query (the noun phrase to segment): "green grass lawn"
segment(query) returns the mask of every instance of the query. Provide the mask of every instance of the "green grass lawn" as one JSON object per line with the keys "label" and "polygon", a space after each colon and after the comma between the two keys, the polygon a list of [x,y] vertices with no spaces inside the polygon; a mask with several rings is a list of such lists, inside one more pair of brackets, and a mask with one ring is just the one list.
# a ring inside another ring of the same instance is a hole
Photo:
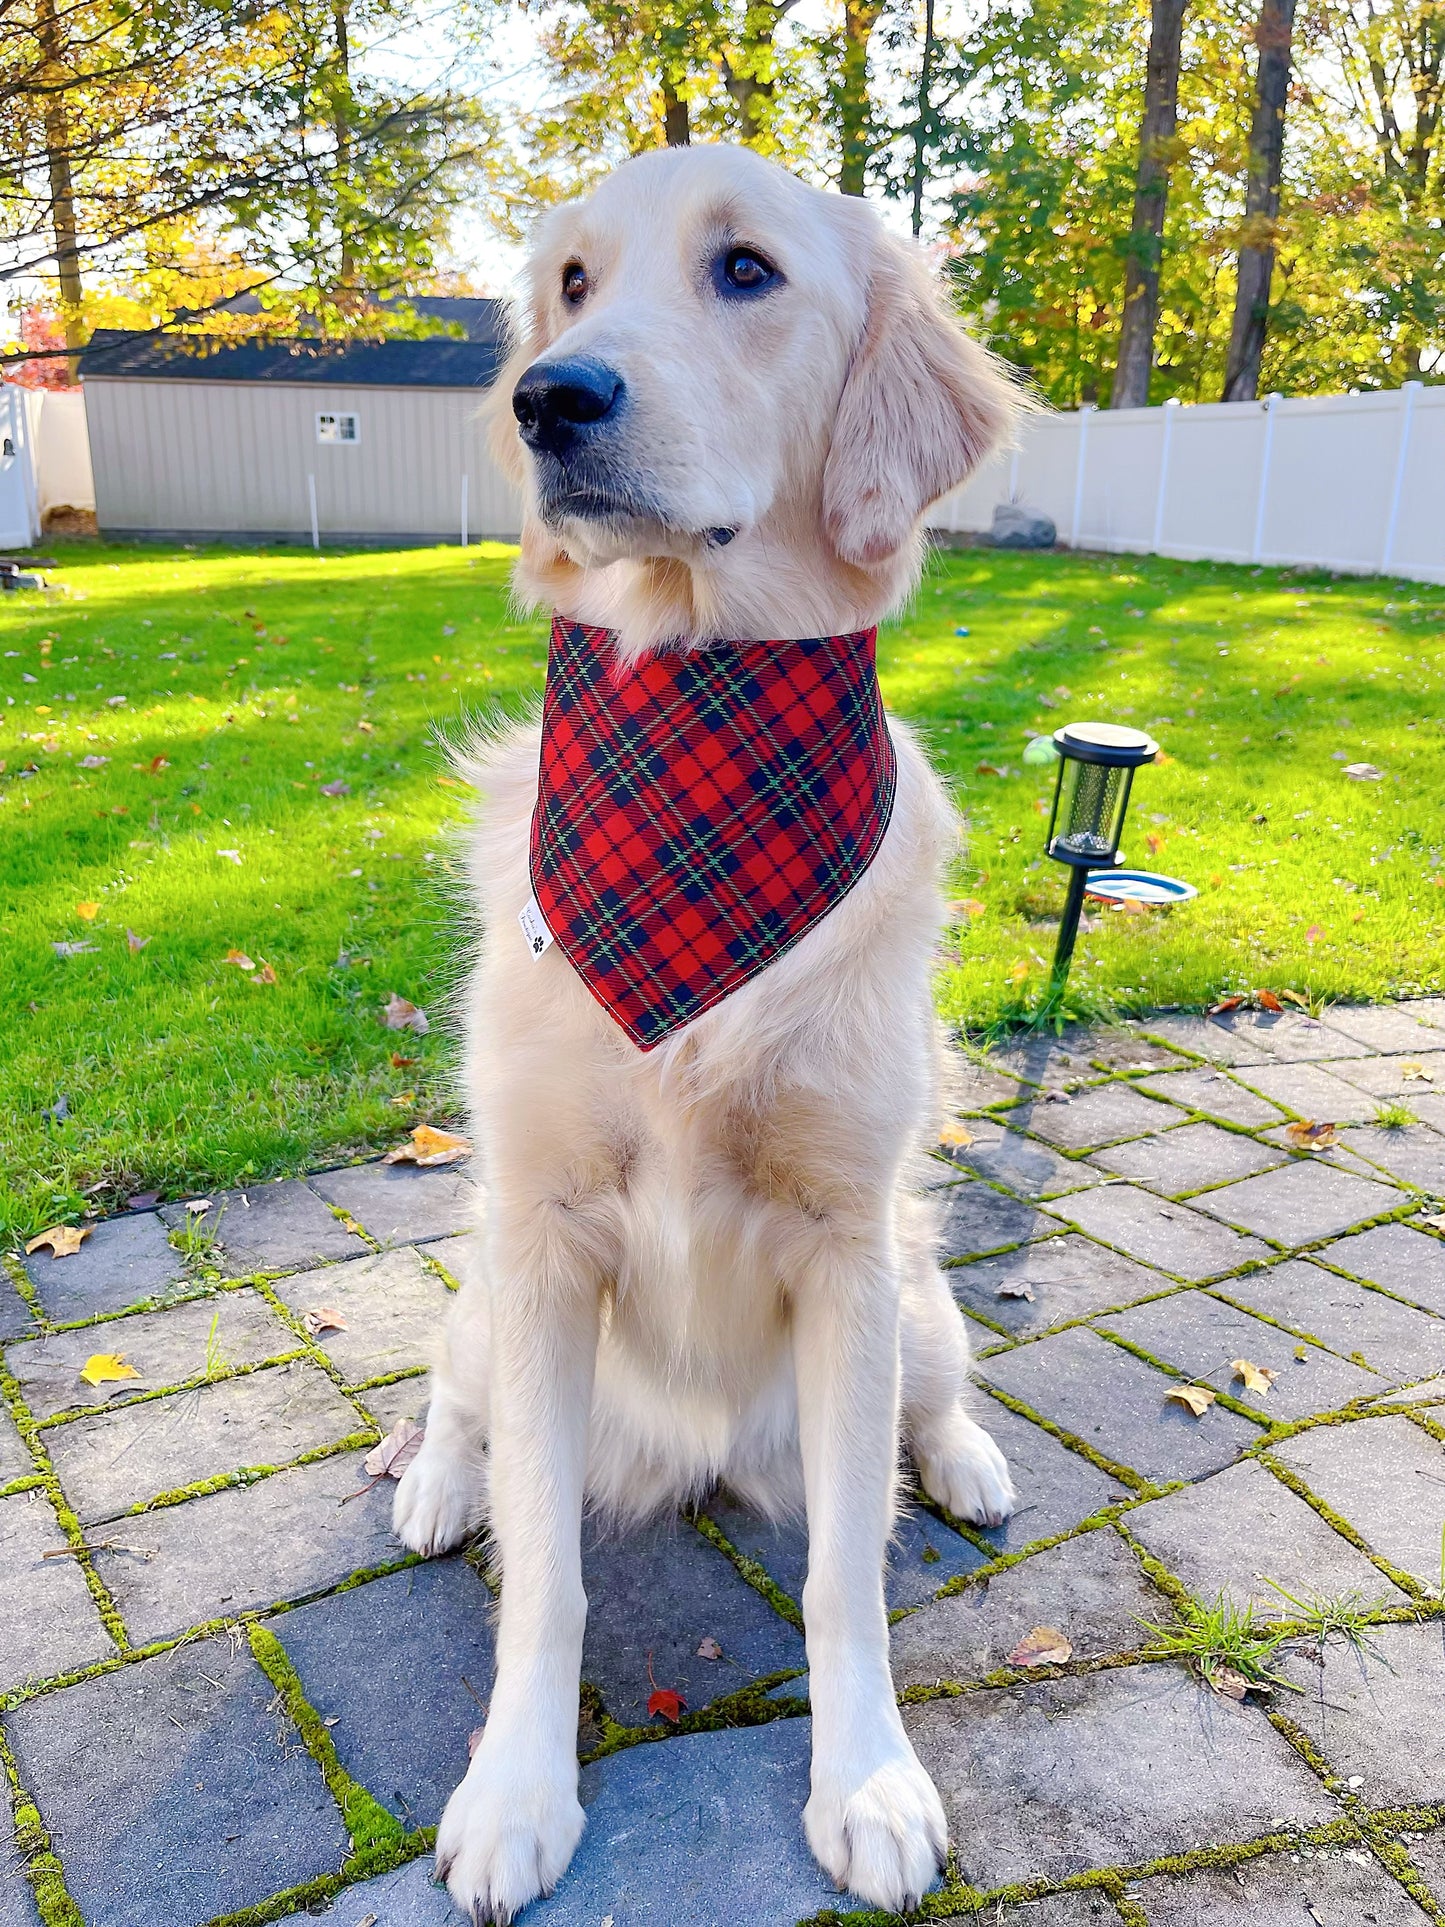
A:
{"label": "green grass lawn", "polygon": [[[491,703],[521,710],[541,689],[545,628],[508,615],[508,551],[494,546],[378,553],[175,551],[81,545],[57,550],[66,597],[0,600],[0,1128],[5,1151],[0,1216],[20,1234],[146,1188],[171,1191],[273,1174],[398,1139],[411,1124],[456,1116],[455,1061],[445,1014],[466,947],[448,835],[467,807],[434,738]],[[970,824],[956,883],[960,920],[938,979],[939,1008],[956,1024],[978,1029],[1018,1012],[1041,987],[1064,875],[1039,854],[1052,772],[1022,765],[1027,735],[1079,715],[1128,719],[1155,732],[1170,760],[1139,773],[1126,843],[1129,858],[1197,882],[1200,900],[1164,916],[1103,915],[1081,942],[1073,980],[1083,1006],[1199,1005],[1237,988],[1294,988],[1314,998],[1370,998],[1440,986],[1445,969],[1445,589],[1160,561],[962,552],[937,556],[909,619],[889,629],[881,651],[891,706],[921,724]],[[429,1035],[386,1030],[378,1013],[394,991],[430,1014]],[[1378,764],[1380,783],[1345,779],[1345,762]]]}

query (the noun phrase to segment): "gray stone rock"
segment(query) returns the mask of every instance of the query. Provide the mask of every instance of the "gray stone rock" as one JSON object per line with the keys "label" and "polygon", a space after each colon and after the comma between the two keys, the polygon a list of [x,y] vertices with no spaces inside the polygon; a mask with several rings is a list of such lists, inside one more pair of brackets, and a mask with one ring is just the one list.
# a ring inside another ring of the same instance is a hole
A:
{"label": "gray stone rock", "polygon": [[1092,1162],[1170,1198],[1262,1172],[1285,1162],[1287,1154],[1261,1145],[1253,1139],[1206,1122],[1196,1122],[1156,1136],[1138,1139],[1095,1152]]}
{"label": "gray stone rock", "polygon": [[47,1678],[113,1656],[115,1650],[75,1560],[69,1556],[45,1557],[47,1553],[64,1554],[67,1543],[45,1494],[34,1492],[0,1500],[0,1692],[12,1691],[28,1681]]}
{"label": "gray stone rock", "polygon": [[389,1530],[393,1487],[388,1480],[353,1498],[369,1482],[359,1452],[344,1454],[148,1514],[125,1532],[127,1540],[151,1550],[150,1559],[112,1552],[96,1553],[96,1568],[116,1599],[134,1644],[168,1638],[209,1619],[316,1593],[363,1569],[399,1562],[408,1555]]}
{"label": "gray stone rock", "polygon": [[[1169,1366],[1226,1392],[1272,1419],[1295,1418],[1330,1411],[1386,1389],[1380,1377],[1246,1313],[1203,1291],[1188,1291],[1125,1312],[1106,1314],[1095,1321],[1101,1329],[1115,1332]],[[1232,1368],[1236,1358],[1273,1369],[1279,1374],[1267,1394],[1250,1393]]]}
{"label": "gray stone rock", "polygon": [[1445,1314],[1445,1242],[1406,1223],[1389,1223],[1335,1242],[1319,1255],[1329,1264],[1359,1278],[1370,1280],[1391,1292],[1440,1314]]}
{"label": "gray stone rock", "polygon": [[[1073,1232],[992,1257],[950,1269],[948,1276],[957,1302],[1017,1336],[1033,1335],[1058,1323],[1171,1289],[1171,1281]],[[1009,1295],[1026,1286],[1033,1298]]]}
{"label": "gray stone rock", "polygon": [[406,1568],[278,1616],[270,1624],[300,1676],[309,1703],[328,1721],[339,1759],[349,1773],[410,1828],[436,1824],[448,1796],[467,1770],[469,1734],[483,1725],[495,1670],[494,1609],[491,1594],[477,1573],[459,1556]]}
{"label": "gray stone rock", "polygon": [[1268,1258],[1271,1248],[1257,1239],[1239,1235],[1187,1204],[1161,1201],[1156,1195],[1126,1184],[1097,1187],[1050,1203],[1050,1214],[1067,1219],[1093,1237],[1188,1283],[1221,1276],[1248,1262]]}
{"label": "gray stone rock", "polygon": [[316,1365],[300,1362],[222,1381],[47,1429],[44,1440],[63,1488],[78,1516],[87,1524],[111,1519],[165,1492],[246,1468],[280,1465],[365,1429],[363,1419]]}
{"label": "gray stone rock", "polygon": [[280,1272],[356,1255],[367,1250],[365,1241],[345,1228],[316,1194],[299,1180],[285,1180],[213,1195],[212,1209],[199,1219],[187,1213],[182,1203],[161,1206],[161,1217],[174,1227],[190,1219],[220,1242],[225,1276],[238,1277],[257,1272]]}
{"label": "gray stone rock", "polygon": [[1240,1010],[1224,1014],[1214,1020],[1248,1048],[1257,1051],[1260,1057],[1285,1062],[1302,1062],[1357,1058],[1369,1055],[1369,1047],[1316,1019],[1296,1011],[1273,1012]]}
{"label": "gray stone rock", "polygon": [[1437,1048],[1433,1051],[1415,1051],[1407,1056],[1374,1057],[1340,1065],[1338,1073],[1360,1090],[1376,1097],[1408,1100],[1421,1091],[1422,1083],[1416,1068],[1421,1066],[1436,1087],[1445,1084],[1445,1051]]}
{"label": "gray stone rock", "polygon": [[946,1146],[951,1162],[1033,1200],[1070,1191],[1099,1182],[1099,1174],[1087,1162],[1065,1159],[1049,1147],[989,1119],[973,1119],[968,1127],[974,1140],[968,1146]]}
{"label": "gray stone rock", "polygon": [[937,1192],[942,1207],[941,1248],[946,1258],[959,1258],[990,1253],[1036,1239],[1057,1234],[1059,1226],[1025,1202],[996,1190],[979,1179],[961,1179]]}
{"label": "gray stone rock", "polygon": [[1005,1454],[1018,1496],[1018,1508],[1005,1524],[980,1535],[998,1552],[1017,1552],[1038,1541],[1069,1530],[1107,1506],[1127,1498],[1127,1489],[1040,1427],[991,1398],[981,1396],[972,1401],[971,1412]]}
{"label": "gray stone rock", "polygon": [[1087,1661],[1141,1648],[1149,1638],[1138,1622],[1170,1619],[1169,1605],[1145,1581],[1136,1560],[1116,1533],[1106,1526],[1034,1555],[997,1574],[910,1614],[891,1628],[891,1662],[896,1689],[979,1679],[1010,1663],[1009,1654],[1032,1629],[1046,1625],[1063,1633],[1072,1644],[1074,1661]]}
{"label": "gray stone rock", "polygon": [[308,1184],[328,1203],[345,1210],[381,1245],[431,1240],[470,1229],[478,1222],[482,1201],[464,1166],[421,1168],[413,1164],[373,1162],[311,1176]]}
{"label": "gray stone rock", "polygon": [[1075,1150],[1087,1150],[1132,1137],[1158,1132],[1184,1120],[1168,1103],[1148,1096],[1131,1082],[1111,1081],[1084,1091],[1063,1102],[1032,1101],[1009,1112],[1008,1121],[1057,1146]]}
{"label": "gray stone rock", "polygon": [[1402,1005],[1350,1006],[1334,1005],[1327,1010],[1323,1020],[1327,1027],[1367,1046],[1373,1051],[1414,1055],[1440,1047],[1441,1040],[1431,1027],[1412,1014],[1410,1004]]}
{"label": "gray stone rock", "polygon": [[1366,1093],[1330,1070],[1316,1064],[1267,1064],[1236,1071],[1239,1081],[1280,1108],[1304,1119],[1340,1124],[1369,1122],[1375,1116],[1375,1103]]}
{"label": "gray stone rock", "polygon": [[1313,1159],[1305,1159],[1209,1193],[1194,1200],[1196,1208],[1234,1226],[1288,1248],[1312,1244],[1400,1208],[1407,1200],[1393,1187],[1337,1170]]}
{"label": "gray stone rock", "polygon": [[1338,1636],[1325,1642],[1322,1651],[1314,1641],[1302,1642],[1278,1669],[1303,1690],[1288,1699],[1288,1716],[1305,1729],[1329,1765],[1345,1780],[1359,1779],[1358,1797],[1372,1807],[1395,1807],[1445,1801],[1445,1756],[1439,1744],[1440,1709],[1445,1703],[1445,1650],[1437,1623],[1377,1626],[1360,1647]]}
{"label": "gray stone rock", "polygon": [[1399,1128],[1365,1127],[1344,1132],[1342,1141],[1352,1150],[1397,1180],[1431,1195],[1445,1194],[1445,1137],[1426,1123]]}
{"label": "gray stone rock", "polygon": [[1279,1460],[1300,1475],[1314,1494],[1360,1533],[1374,1551],[1427,1585],[1438,1586],[1441,1578],[1442,1527],[1445,1523],[1445,1448],[1404,1416],[1367,1417],[1349,1424],[1316,1428],[1283,1441],[1273,1449]]}
{"label": "gray stone rock", "polygon": [[23,1704],[4,1718],[23,1780],[63,1853],[67,1887],[90,1927],[130,1927],[156,1920],[157,1893],[163,1891],[166,1921],[194,1923],[259,1903],[279,1890],[339,1868],[348,1851],[347,1835],[318,1768],[273,1706],[274,1690],[245,1647],[221,1638],[191,1644]]}
{"label": "gray stone rock", "polygon": [[46,1248],[22,1259],[48,1319],[60,1323],[112,1312],[141,1301],[169,1296],[186,1287],[188,1275],[184,1258],[170,1244],[167,1226],[155,1212],[122,1215],[99,1222],[75,1255],[57,1259]]}
{"label": "gray stone rock", "polygon": [[[5,1359],[31,1412],[42,1419],[62,1412],[94,1410],[135,1393],[183,1383],[206,1373],[208,1355],[220,1354],[231,1365],[251,1365],[299,1351],[301,1343],[256,1292],[245,1288],[151,1312],[135,1314],[94,1326],[51,1335],[8,1348]],[[90,1386],[77,1376],[89,1357],[96,1352],[117,1353],[138,1372],[139,1378]]]}
{"label": "gray stone rock", "polygon": [[532,1904],[527,1927],[578,1927],[612,1917],[615,1927],[715,1927],[722,1921],[747,1921],[750,1927],[787,1927],[827,1906],[846,1911],[863,1903],[839,1895],[808,1852],[799,1815],[809,1795],[810,1720],[781,1719],[764,1726],[680,1737],[660,1744],[634,1746],[583,1770],[581,1791],[588,1825],[572,1865],[551,1897]]}
{"label": "gray stone rock", "polygon": [[318,1917],[332,1927],[408,1927],[463,1927],[464,1918],[451,1902],[447,1892],[434,1881],[434,1857],[428,1852],[401,1868],[343,1889],[319,1914],[315,1908],[288,1915],[277,1927],[308,1927]]}
{"label": "gray stone rock", "polygon": [[1289,1261],[1270,1270],[1227,1281],[1218,1292],[1247,1308],[1254,1308],[1301,1336],[1317,1338],[1334,1351],[1401,1381],[1417,1380],[1445,1368],[1445,1322],[1402,1304],[1380,1292],[1350,1282],[1305,1261]]}
{"label": "gray stone rock", "polygon": [[34,1331],[35,1325],[29,1307],[7,1274],[0,1270],[0,1344],[26,1336]]}
{"label": "gray stone rock", "polygon": [[[930,1599],[947,1581],[984,1563],[984,1556],[967,1540],[950,1529],[920,1504],[901,1505],[887,1553],[886,1594],[889,1608],[916,1606]],[[772,1523],[720,1497],[709,1503],[708,1512],[730,1543],[739,1551],[756,1560],[795,1604],[799,1604],[807,1569],[807,1533],[804,1524]]]}
{"label": "gray stone rock", "polygon": [[1249,1859],[1228,1870],[1206,1870],[1179,1877],[1160,1876],[1142,1881],[1132,1888],[1152,1927],[1293,1927],[1293,1923],[1336,1927],[1425,1927],[1426,1916],[1366,1849],[1319,1848],[1297,1856],[1276,1854]]}
{"label": "gray stone rock", "polygon": [[1139,1020],[1138,1029],[1147,1036],[1160,1038],[1171,1047],[1222,1065],[1258,1061],[1262,1053],[1250,1038],[1237,1036],[1214,1020],[1200,1016],[1172,1013]]}
{"label": "gray stone rock", "polygon": [[278,1282],[277,1293],[294,1313],[333,1307],[346,1318],[346,1330],[322,1330],[316,1340],[349,1384],[428,1364],[435,1351],[452,1294],[414,1249],[403,1248],[340,1265],[309,1271]]}
{"label": "gray stone rock", "polygon": [[1139,1086],[1184,1108],[1250,1128],[1266,1127],[1279,1123],[1282,1114],[1279,1108],[1237,1082],[1222,1070],[1196,1069],[1150,1078]]}
{"label": "gray stone rock", "polygon": [[1036,1875],[1059,1878],[1101,1866],[1134,1864],[1196,1846],[1250,1840],[1284,1819],[1309,1827],[1333,1818],[1337,1810],[1305,1765],[1256,1708],[1223,1701],[1170,1665],[1149,1664],[982,1692],[903,1709],[904,1724],[942,1796],[960,1869],[971,1884],[985,1890]]}
{"label": "gray stone rock", "polygon": [[1259,1436],[1255,1425],[1216,1404],[1198,1419],[1181,1404],[1165,1398],[1176,1381],[1086,1329],[1076,1328],[982,1360],[979,1373],[1117,1463],[1126,1465],[1154,1480],[1192,1479],[1225,1466]]}
{"label": "gray stone rock", "polygon": [[1046,550],[1055,547],[1058,529],[1052,519],[1041,512],[1028,509],[1016,502],[1006,502],[995,505],[987,542],[990,546],[1003,549]]}
{"label": "gray stone rock", "polygon": [[1130,1511],[1128,1529],[1205,1604],[1224,1594],[1238,1607],[1252,1606],[1262,1619],[1295,1619],[1303,1615],[1276,1587],[1305,1602],[1354,1596],[1367,1605],[1404,1603],[1400,1593],[1371,1562],[1258,1462],[1249,1461]]}
{"label": "gray stone rock", "polygon": [[[626,1726],[648,1724],[648,1653],[656,1685],[679,1692],[693,1711],[740,1689],[759,1676],[805,1664],[803,1639],[738,1573],[730,1560],[681,1519],[622,1535],[602,1534],[592,1520],[584,1526],[583,1579],[589,1602],[582,1666],[582,1678],[599,1690],[610,1716]],[[722,1659],[700,1658],[697,1648],[708,1635],[722,1647]]]}

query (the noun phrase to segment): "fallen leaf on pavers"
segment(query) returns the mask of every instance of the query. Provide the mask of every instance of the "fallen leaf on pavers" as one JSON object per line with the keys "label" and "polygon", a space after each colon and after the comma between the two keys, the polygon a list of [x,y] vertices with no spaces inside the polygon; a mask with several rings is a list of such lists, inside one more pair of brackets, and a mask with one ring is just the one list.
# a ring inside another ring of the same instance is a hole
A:
{"label": "fallen leaf on pavers", "polygon": [[1445,1212],[1433,1212],[1420,1217],[1417,1222],[1431,1229],[1445,1233]]}
{"label": "fallen leaf on pavers", "polygon": [[408,1161],[427,1168],[449,1165],[463,1160],[471,1155],[473,1147],[468,1139],[422,1124],[413,1129],[410,1142],[398,1146],[386,1154],[383,1161],[389,1165]]}
{"label": "fallen leaf on pavers", "polygon": [[714,1661],[721,1659],[723,1650],[719,1642],[711,1634],[703,1637],[697,1649],[697,1656]]}
{"label": "fallen leaf on pavers", "polygon": [[233,948],[226,953],[223,963],[235,966],[245,971],[252,971],[256,969],[256,965],[254,961],[248,954],[241,950]]}
{"label": "fallen leaf on pavers", "polygon": [[1196,1385],[1181,1385],[1173,1388],[1164,1395],[1165,1402],[1177,1402],[1185,1406],[1197,1417],[1201,1417],[1216,1398],[1215,1391]]}
{"label": "fallen leaf on pavers", "polygon": [[1060,1630],[1042,1624],[1031,1630],[1007,1656],[1009,1664],[1023,1667],[1047,1664],[1063,1664],[1071,1658],[1073,1650],[1071,1642]]}
{"label": "fallen leaf on pavers", "polygon": [[345,1331],[349,1329],[347,1320],[341,1312],[333,1307],[323,1306],[308,1310],[303,1315],[302,1322],[308,1333],[314,1336],[326,1331]]}
{"label": "fallen leaf on pavers", "polygon": [[206,1213],[212,1208],[213,1201],[209,1199],[193,1199],[185,1201],[184,1208],[187,1213],[196,1216]]}
{"label": "fallen leaf on pavers", "polygon": [[45,1230],[27,1243],[25,1249],[27,1256],[47,1245],[55,1259],[77,1254],[83,1240],[91,1235],[92,1227],[58,1225]]}
{"label": "fallen leaf on pavers", "polygon": [[973,1144],[974,1140],[973,1134],[962,1123],[950,1123],[942,1129],[939,1136],[940,1145],[947,1148],[966,1148]]}
{"label": "fallen leaf on pavers", "polygon": [[1423,1063],[1413,1060],[1407,1060],[1400,1065],[1401,1080],[1408,1082],[1417,1081],[1433,1082],[1433,1074]]}
{"label": "fallen leaf on pavers", "polygon": [[93,1386],[132,1379],[139,1379],[141,1374],[119,1354],[96,1353],[88,1358],[78,1374],[81,1380]]}
{"label": "fallen leaf on pavers", "polygon": [[1020,1280],[1006,1282],[996,1287],[996,1297],[1003,1299],[1021,1299],[1034,1302],[1035,1293],[1027,1282]]}
{"label": "fallen leaf on pavers", "polygon": [[419,1452],[426,1430],[413,1419],[404,1417],[396,1422],[383,1440],[369,1452],[364,1461],[364,1470],[375,1479],[390,1477],[398,1480]]}
{"label": "fallen leaf on pavers", "polygon": [[1245,1001],[1244,995],[1231,995],[1217,1002],[1209,1008],[1208,1015],[1212,1016],[1227,1013],[1241,1006]]}
{"label": "fallen leaf on pavers", "polygon": [[1282,999],[1298,1008],[1307,1015],[1309,1015],[1309,1003],[1307,998],[1300,993],[1292,990],[1285,990],[1280,993]]}
{"label": "fallen leaf on pavers", "polygon": [[382,1020],[386,1027],[394,1030],[409,1029],[423,1036],[430,1027],[424,1011],[393,991],[382,1013]]}
{"label": "fallen leaf on pavers", "polygon": [[673,1724],[677,1724],[687,1704],[681,1695],[671,1689],[658,1688],[652,1669],[652,1654],[649,1650],[646,1661],[648,1682],[652,1690],[647,1704],[648,1718],[658,1715]]}
{"label": "fallen leaf on pavers", "polygon": [[1366,762],[1347,764],[1342,773],[1348,778],[1355,781],[1381,781],[1384,773],[1377,767]]}
{"label": "fallen leaf on pavers", "polygon": [[1287,1125],[1285,1135],[1292,1147],[1309,1150],[1324,1150],[1338,1143],[1338,1128],[1331,1122],[1302,1121]]}
{"label": "fallen leaf on pavers", "polygon": [[1256,992],[1256,1000],[1260,1008],[1273,1013],[1283,1012],[1283,1005],[1279,997],[1270,990],[1264,989]]}
{"label": "fallen leaf on pavers", "polygon": [[75,913],[85,921],[94,921],[98,914],[99,906],[98,902],[90,901],[83,901],[75,904]]}
{"label": "fallen leaf on pavers", "polygon": [[146,1211],[152,1209],[159,1201],[160,1195],[159,1191],[143,1191],[130,1195],[126,1201],[126,1209],[133,1211]]}
{"label": "fallen leaf on pavers", "polygon": [[1235,1377],[1241,1380],[1248,1391],[1267,1394],[1279,1374],[1274,1368],[1260,1366],[1244,1358],[1238,1358],[1231,1361],[1231,1369]]}
{"label": "fallen leaf on pavers", "polygon": [[1206,1678],[1209,1685],[1216,1694],[1241,1703],[1250,1692],[1268,1692],[1268,1687],[1262,1683],[1249,1680],[1236,1669],[1227,1665],[1216,1665],[1207,1671]]}

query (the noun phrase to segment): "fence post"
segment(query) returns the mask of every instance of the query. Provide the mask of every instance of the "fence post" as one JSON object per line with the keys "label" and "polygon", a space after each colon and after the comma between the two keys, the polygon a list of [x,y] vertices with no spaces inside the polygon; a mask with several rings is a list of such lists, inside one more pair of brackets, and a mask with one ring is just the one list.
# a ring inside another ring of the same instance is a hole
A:
{"label": "fence post", "polygon": [[1161,453],[1152,544],[1153,552],[1159,553],[1162,538],[1173,426],[1176,412],[1180,406],[1178,398],[1172,396],[1164,404]]}
{"label": "fence post", "polygon": [[1094,404],[1085,404],[1078,411],[1079,437],[1077,454],[1075,487],[1070,542],[1070,547],[1077,547],[1082,523],[1083,496],[1088,437],[1089,418],[1096,409]]}
{"label": "fence post", "polygon": [[461,546],[465,549],[468,545],[468,504],[469,476],[465,471],[461,478],[461,513],[460,522]]}
{"label": "fence post", "polygon": [[1262,399],[1265,421],[1258,494],[1251,559],[1255,563],[1261,561],[1270,476],[1275,409],[1281,398],[1276,392]]}
{"label": "fence post", "polygon": [[320,546],[317,498],[314,472],[307,475],[311,534],[313,550],[319,551]]}
{"label": "fence post", "polygon": [[1393,562],[1398,522],[1410,443],[1415,400],[1423,385],[1420,381],[1412,381],[1404,384],[1400,392],[1402,398],[1400,432],[1395,471],[1388,514],[1383,551],[1380,565],[1382,573],[1389,572]]}

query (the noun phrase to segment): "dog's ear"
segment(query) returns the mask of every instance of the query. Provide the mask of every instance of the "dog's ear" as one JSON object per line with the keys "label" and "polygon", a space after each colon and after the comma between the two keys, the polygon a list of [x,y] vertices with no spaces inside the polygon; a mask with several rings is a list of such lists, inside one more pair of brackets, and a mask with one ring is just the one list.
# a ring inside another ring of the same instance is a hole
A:
{"label": "dog's ear", "polygon": [[906,547],[924,510],[968,476],[1006,431],[1012,408],[1012,387],[993,358],[966,335],[946,309],[920,254],[876,231],[870,236],[866,322],[845,380],[824,472],[824,518],[828,536],[841,560],[864,566],[877,565]]}

